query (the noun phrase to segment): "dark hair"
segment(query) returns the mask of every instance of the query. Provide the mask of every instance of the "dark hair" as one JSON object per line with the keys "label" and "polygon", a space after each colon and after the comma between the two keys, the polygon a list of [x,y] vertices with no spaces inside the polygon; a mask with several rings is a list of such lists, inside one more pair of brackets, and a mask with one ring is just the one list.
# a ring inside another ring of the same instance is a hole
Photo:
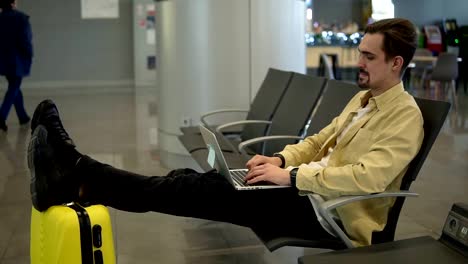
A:
{"label": "dark hair", "polygon": [[387,61],[397,56],[401,56],[404,61],[401,72],[402,74],[412,59],[417,47],[417,35],[415,25],[408,20],[400,18],[395,18],[393,19],[387,19],[381,20],[367,26],[364,33],[372,34],[379,33],[384,36],[383,43],[383,51],[385,52]]}
{"label": "dark hair", "polygon": [[12,7],[10,6],[16,1],[14,0],[0,0],[0,8],[4,9]]}

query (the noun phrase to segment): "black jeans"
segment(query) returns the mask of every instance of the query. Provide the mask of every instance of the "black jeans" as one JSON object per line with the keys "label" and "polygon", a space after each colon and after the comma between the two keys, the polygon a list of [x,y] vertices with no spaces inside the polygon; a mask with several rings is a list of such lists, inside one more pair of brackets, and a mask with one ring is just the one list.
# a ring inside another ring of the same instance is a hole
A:
{"label": "black jeans", "polygon": [[293,188],[285,188],[243,191],[236,191],[227,180],[216,172],[199,173],[191,169],[180,169],[171,171],[167,176],[155,176],[149,177],[122,170],[103,164],[88,157],[84,156],[77,165],[77,172],[84,181],[85,201],[92,203],[98,203],[121,210],[132,212],[145,212],[152,211],[179,216],[200,218],[231,223],[252,228],[257,233],[267,234],[271,237],[291,236],[308,239],[318,239],[331,237],[320,225],[317,220],[312,207],[307,197],[298,195],[298,191]]}

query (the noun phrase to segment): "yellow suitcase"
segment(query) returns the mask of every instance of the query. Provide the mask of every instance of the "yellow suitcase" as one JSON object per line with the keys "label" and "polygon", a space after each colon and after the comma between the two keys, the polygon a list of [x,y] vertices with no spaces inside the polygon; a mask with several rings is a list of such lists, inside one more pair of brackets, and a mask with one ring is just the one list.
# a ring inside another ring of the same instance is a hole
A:
{"label": "yellow suitcase", "polygon": [[116,264],[111,223],[108,209],[102,205],[95,205],[83,207],[75,203],[71,203],[66,205],[53,206],[44,212],[37,211],[34,207],[32,208],[30,236],[30,259],[32,264]]}

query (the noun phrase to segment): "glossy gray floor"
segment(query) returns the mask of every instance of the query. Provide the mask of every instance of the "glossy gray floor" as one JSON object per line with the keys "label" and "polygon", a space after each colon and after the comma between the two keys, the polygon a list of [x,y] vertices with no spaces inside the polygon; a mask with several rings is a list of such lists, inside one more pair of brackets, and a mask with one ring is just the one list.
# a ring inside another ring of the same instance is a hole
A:
{"label": "glossy gray floor", "polygon": [[[114,166],[148,175],[164,175],[169,169],[161,167],[158,158],[156,98],[154,89],[94,89],[26,90],[25,95],[27,109],[31,112],[43,98],[52,98],[58,103],[65,125],[79,147],[79,150]],[[269,253],[249,229],[227,224],[195,219],[175,217],[156,213],[132,214],[111,209],[118,263],[296,263],[298,256],[315,253],[319,250],[288,247]],[[439,236],[448,211],[454,202],[468,202],[468,97],[461,90],[458,95],[458,108],[453,108],[441,133],[412,190],[419,193],[420,197],[407,200],[401,215],[397,232],[397,239],[424,235]],[[25,151],[29,137],[29,128],[17,126],[14,110],[8,119],[9,133],[0,133],[0,264],[13,264],[29,263],[29,230],[31,206],[29,192],[29,175],[25,159]],[[414,94],[423,97],[444,99],[439,88],[426,91],[412,90]]]}

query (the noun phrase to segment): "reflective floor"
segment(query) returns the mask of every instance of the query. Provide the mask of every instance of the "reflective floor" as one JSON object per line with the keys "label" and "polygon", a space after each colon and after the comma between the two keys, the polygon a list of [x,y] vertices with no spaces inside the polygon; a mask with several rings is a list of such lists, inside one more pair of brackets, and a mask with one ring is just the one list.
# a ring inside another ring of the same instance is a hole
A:
{"label": "reflective floor", "polygon": [[[52,98],[57,102],[65,125],[81,151],[99,160],[121,168],[148,175],[163,175],[169,171],[158,162],[156,91],[149,89],[95,89],[28,90],[24,92],[27,108],[31,114],[35,106],[44,98]],[[227,224],[196,219],[175,217],[156,213],[133,214],[111,210],[118,263],[297,263],[297,256],[319,252],[320,250],[285,247],[271,254],[249,229]],[[420,197],[407,200],[404,206],[397,230],[397,239],[426,235],[438,237],[450,207],[455,202],[468,202],[468,97],[459,89],[456,108],[452,107],[450,115],[425,164],[412,190],[419,193]],[[25,159],[25,151],[29,137],[28,127],[19,127],[13,110],[7,123],[9,127],[8,133],[0,132],[0,264],[16,264],[29,263],[29,230],[31,205],[29,194],[29,175]],[[421,97],[453,100],[436,87],[429,90],[409,89],[412,93]]]}

